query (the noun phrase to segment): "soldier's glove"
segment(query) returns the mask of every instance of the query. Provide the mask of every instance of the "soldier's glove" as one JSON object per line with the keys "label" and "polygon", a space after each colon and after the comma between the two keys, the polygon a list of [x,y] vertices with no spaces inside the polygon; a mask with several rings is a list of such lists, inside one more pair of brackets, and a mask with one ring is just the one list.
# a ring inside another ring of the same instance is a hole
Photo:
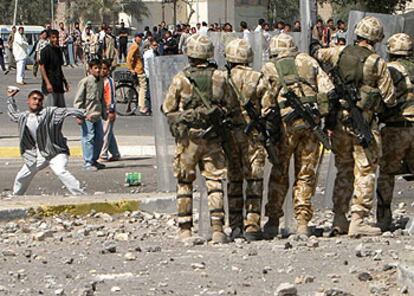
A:
{"label": "soldier's glove", "polygon": [[272,143],[275,143],[280,139],[281,135],[281,118],[279,110],[276,108],[272,108],[270,111],[264,118],[266,130]]}
{"label": "soldier's glove", "polygon": [[327,95],[328,96],[329,110],[330,113],[338,110],[340,106],[339,97],[336,91],[335,90],[331,90]]}

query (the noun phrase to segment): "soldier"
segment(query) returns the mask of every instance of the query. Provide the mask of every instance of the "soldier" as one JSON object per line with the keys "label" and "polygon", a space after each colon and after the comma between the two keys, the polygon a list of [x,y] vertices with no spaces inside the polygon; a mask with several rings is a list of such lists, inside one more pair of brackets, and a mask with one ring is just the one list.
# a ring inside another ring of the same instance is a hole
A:
{"label": "soldier", "polygon": [[[243,39],[235,39],[226,46],[225,53],[227,64],[229,85],[233,94],[232,106],[228,109],[232,110],[232,128],[233,144],[232,157],[229,161],[228,168],[228,181],[229,218],[233,238],[238,236],[243,230],[245,239],[249,241],[261,239],[262,235],[260,229],[261,207],[263,188],[263,178],[266,153],[259,132],[255,129],[245,134],[246,127],[254,125],[257,118],[249,118],[250,111],[260,116],[263,108],[264,116],[279,114],[275,103],[272,103],[273,97],[269,90],[270,86],[261,73],[253,70],[249,65],[253,60],[253,52],[249,42]],[[245,202],[243,196],[243,180],[246,182]],[[243,225],[243,207],[246,215]]]}
{"label": "soldier", "polygon": [[279,218],[283,216],[282,208],[289,185],[289,164],[293,154],[295,162],[295,180],[293,186],[293,196],[295,215],[297,222],[297,233],[303,235],[309,235],[308,223],[311,219],[313,214],[311,199],[315,192],[317,178],[316,169],[320,152],[320,144],[317,136],[303,118],[289,103],[285,96],[286,91],[292,91],[300,101],[299,103],[309,111],[310,118],[314,121],[315,126],[319,125],[322,116],[327,113],[328,98],[333,94],[334,86],[326,73],[322,70],[317,61],[307,54],[299,52],[291,36],[283,33],[271,39],[270,44],[270,50],[271,60],[264,65],[262,71],[267,78],[272,82],[272,88],[276,90],[277,98],[282,118],[283,134],[282,138],[277,145],[279,160],[279,165],[272,167],[269,183],[269,189],[268,202],[266,206],[266,214],[269,219],[264,228],[264,236],[270,239],[278,234]]}
{"label": "soldier", "polygon": [[395,180],[395,175],[401,174],[414,173],[414,151],[412,144],[414,136],[414,61],[412,56],[413,52],[413,40],[409,35],[402,33],[398,33],[389,38],[387,45],[390,60],[388,67],[392,77],[396,91],[395,95],[397,102],[397,106],[393,108],[386,108],[380,118],[381,122],[385,123],[385,127],[381,129],[382,145],[383,154],[380,163],[380,173],[378,181],[377,194],[377,222],[382,231],[386,231],[390,230],[392,219],[391,205]]}
{"label": "soldier", "polygon": [[[317,50],[314,55],[319,61],[335,67],[334,70],[341,75],[334,75],[343,82],[336,87],[351,87],[352,91],[339,99],[337,115],[333,125],[329,127],[333,135],[332,141],[335,152],[335,163],[338,172],[336,178],[333,196],[334,212],[333,231],[340,234],[347,233],[351,236],[369,236],[381,234],[380,229],[364,223],[364,219],[369,213],[372,207],[375,183],[375,175],[379,160],[380,152],[380,136],[375,116],[378,105],[382,102],[391,107],[395,105],[394,90],[391,77],[384,60],[375,53],[374,45],[383,39],[383,27],[379,20],[371,16],[367,16],[357,24],[355,31],[357,39],[356,45],[342,46]],[[350,94],[354,94],[358,99],[351,112],[349,101]],[[346,217],[352,197],[351,211],[352,215],[350,225]],[[362,123],[354,120],[359,113],[363,119]]]}
{"label": "soldier", "polygon": [[202,174],[206,179],[208,194],[208,202],[210,213],[212,229],[212,242],[217,243],[222,243],[226,241],[226,237],[223,231],[224,216],[223,193],[222,181],[225,177],[226,172],[225,163],[225,156],[221,144],[221,140],[216,136],[216,132],[206,137],[206,130],[210,127],[209,116],[214,112],[219,112],[226,96],[226,79],[224,74],[208,63],[207,59],[212,58],[214,48],[208,37],[197,34],[188,39],[186,51],[190,65],[174,77],[165,98],[161,111],[167,116],[171,131],[176,141],[176,152],[174,162],[174,174],[178,181],[177,188],[177,198],[179,233],[177,238],[184,240],[192,236],[192,206],[193,183],[196,178],[196,170],[197,164]]}

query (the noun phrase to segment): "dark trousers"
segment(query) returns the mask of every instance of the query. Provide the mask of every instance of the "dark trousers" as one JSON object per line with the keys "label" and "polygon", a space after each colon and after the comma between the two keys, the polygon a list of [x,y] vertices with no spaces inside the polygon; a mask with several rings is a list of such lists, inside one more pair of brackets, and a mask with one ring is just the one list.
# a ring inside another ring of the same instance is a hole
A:
{"label": "dark trousers", "polygon": [[124,45],[124,43],[120,43],[119,48],[119,60],[121,61],[123,56],[126,61],[127,53],[127,46],[126,42]]}
{"label": "dark trousers", "polygon": [[4,57],[3,53],[0,53],[0,66],[3,71],[7,71],[6,70],[5,64]]}
{"label": "dark trousers", "polygon": [[65,47],[60,47],[60,48],[65,60],[65,65],[69,65],[70,63],[70,61],[68,48],[67,46]]}

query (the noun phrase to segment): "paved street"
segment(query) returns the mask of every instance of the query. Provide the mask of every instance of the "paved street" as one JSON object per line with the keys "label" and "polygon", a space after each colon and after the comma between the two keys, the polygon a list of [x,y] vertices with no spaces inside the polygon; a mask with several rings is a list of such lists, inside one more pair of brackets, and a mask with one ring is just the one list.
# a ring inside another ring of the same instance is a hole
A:
{"label": "paved street", "polygon": [[[69,163],[69,170],[83,183],[88,193],[93,194],[97,192],[110,192],[124,193],[145,191],[150,192],[155,191],[156,182],[154,165],[155,161],[153,158],[155,154],[152,121],[152,117],[140,116],[134,116],[124,117],[118,116],[115,130],[121,152],[125,157],[121,162],[108,163],[108,168],[96,173],[89,173],[82,171],[80,140],[80,133],[79,128],[74,119],[68,117],[64,127],[64,133],[68,138],[72,156]],[[11,122],[6,113],[7,108],[5,94],[8,85],[15,85],[15,72],[13,71],[7,75],[0,74],[1,83],[0,88],[0,111],[4,112],[0,116],[0,174],[1,178],[0,185],[0,190],[6,192],[10,190],[15,176],[23,163],[19,156],[17,129],[17,124]],[[27,193],[32,194],[62,194],[66,192],[59,181],[49,169],[39,173],[35,178]],[[82,67],[65,67],[64,72],[71,85],[71,90],[66,96],[67,106],[72,106],[78,82],[83,76]],[[40,88],[41,78],[34,78],[30,70],[25,73],[28,77],[26,85],[21,87],[21,91],[16,99],[20,110],[26,110],[25,104],[27,95],[31,90]],[[126,172],[141,172],[143,176],[143,186],[131,188],[123,186]]]}
{"label": "paved street", "polygon": [[[123,136],[131,136],[135,137],[140,136],[153,136],[152,121],[152,117],[140,116],[122,117],[118,116],[116,124],[116,135]],[[66,96],[67,106],[72,106],[78,83],[83,77],[83,71],[81,66],[74,68],[68,67],[64,67],[64,73],[71,86],[71,91]],[[36,78],[33,77],[31,70],[26,71],[27,79],[26,78],[27,85],[23,86],[19,86],[21,89],[21,93],[15,98],[21,111],[26,109],[25,102],[28,93],[32,90],[41,88],[41,81],[40,77]],[[0,146],[2,146],[1,138],[5,137],[17,136],[17,125],[11,122],[6,114],[2,114],[0,117]],[[0,104],[0,111],[5,112],[6,110],[6,101],[4,97],[6,94],[7,85],[15,85],[15,72],[13,71],[6,76],[0,74],[1,83],[0,84],[0,97],[2,97]],[[79,136],[79,129],[74,120],[68,119],[65,125],[64,132],[66,136]]]}

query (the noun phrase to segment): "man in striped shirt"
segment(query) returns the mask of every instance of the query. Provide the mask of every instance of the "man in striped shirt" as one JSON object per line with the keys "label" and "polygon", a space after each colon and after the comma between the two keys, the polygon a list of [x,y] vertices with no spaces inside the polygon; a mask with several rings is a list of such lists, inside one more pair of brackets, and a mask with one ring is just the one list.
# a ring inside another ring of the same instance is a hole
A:
{"label": "man in striped shirt", "polygon": [[14,97],[18,91],[9,89],[8,92],[8,115],[13,121],[18,123],[20,143],[20,151],[25,163],[17,175],[13,187],[13,195],[23,195],[26,191],[31,181],[37,172],[49,166],[56,175],[71,193],[75,195],[85,194],[79,182],[66,168],[70,152],[66,142],[66,138],[62,135],[62,128],[65,117],[74,116],[81,119],[85,118],[85,110],[71,108],[43,107],[44,95],[39,91],[35,90],[29,93],[27,101],[29,111],[19,112]]}

